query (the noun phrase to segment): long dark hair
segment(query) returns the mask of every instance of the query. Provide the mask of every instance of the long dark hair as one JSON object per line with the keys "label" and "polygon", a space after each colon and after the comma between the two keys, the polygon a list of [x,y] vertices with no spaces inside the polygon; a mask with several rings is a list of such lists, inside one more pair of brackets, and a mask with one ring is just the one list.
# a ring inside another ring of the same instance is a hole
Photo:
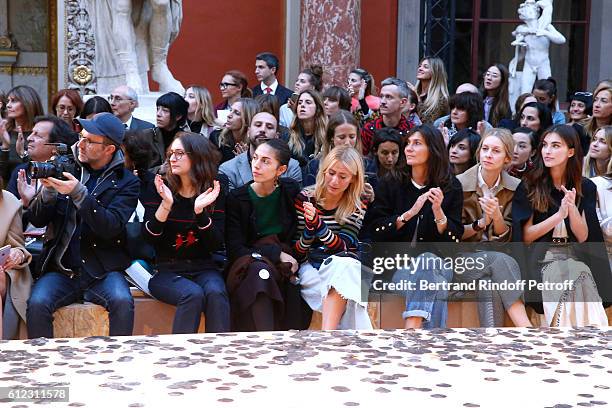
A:
{"label": "long dark hair", "polygon": [[[213,187],[213,180],[216,178],[221,157],[220,153],[208,139],[199,134],[188,132],[178,132],[175,139],[180,140],[183,146],[184,151],[191,161],[190,177],[195,188],[197,196],[209,188]],[[174,194],[177,194],[181,187],[181,182],[180,177],[168,172],[167,177],[169,187]]]}
{"label": "long dark hair", "polygon": [[553,125],[552,114],[549,108],[545,105],[539,102],[531,102],[524,105],[520,110],[517,115],[519,124],[520,127],[520,119],[523,112],[525,108],[530,107],[538,109],[538,115],[540,122],[540,129],[535,132],[537,137],[541,140],[541,135]]}
{"label": "long dark hair", "polygon": [[481,136],[473,129],[466,128],[459,131],[452,136],[449,141],[448,146],[448,152],[454,146],[462,141],[467,139],[470,151],[470,156],[468,168],[469,168],[475,165],[477,161],[476,158],[476,152],[478,148],[479,144],[481,140]]}
{"label": "long dark hair", "polygon": [[[412,129],[408,135],[407,139],[417,132],[421,134],[429,150],[428,171],[427,169],[428,185],[438,186],[445,192],[449,190],[451,183],[451,177],[452,175],[448,155],[443,137],[440,131],[431,125],[425,124]],[[404,182],[409,184],[411,177],[412,167],[408,165],[405,173]]]}
{"label": "long dark hair", "polygon": [[581,184],[582,176],[582,150],[578,135],[573,127],[564,125],[555,125],[547,130],[541,137],[539,142],[538,149],[534,162],[534,169],[524,175],[529,199],[534,209],[539,212],[544,213],[548,211],[549,207],[553,204],[559,205],[561,203],[554,203],[552,197],[551,193],[555,187],[552,182],[552,178],[550,175],[550,169],[544,165],[542,155],[542,147],[545,139],[548,134],[555,133],[560,136],[570,149],[574,149],[574,155],[567,160],[565,175],[565,186],[568,190],[574,188],[576,189],[577,206],[582,196]]}
{"label": "long dark hair", "polygon": [[[494,98],[490,113],[489,114],[488,121],[493,127],[497,127],[500,121],[511,116],[511,111],[509,99],[509,72],[505,65],[498,63],[491,65],[495,67],[501,72],[501,81],[499,87],[494,92]],[[481,91],[484,99],[487,96],[483,80],[483,84]]]}
{"label": "long dark hair", "polygon": [[[406,170],[406,161],[404,153],[404,144],[398,130],[388,127],[382,128],[374,131],[373,146],[372,145],[373,158],[377,167],[377,174],[380,178],[385,180],[392,179],[400,179]],[[397,161],[392,169],[388,170],[381,164],[377,153],[380,145],[387,142],[390,142],[396,144],[399,150],[398,160]]]}

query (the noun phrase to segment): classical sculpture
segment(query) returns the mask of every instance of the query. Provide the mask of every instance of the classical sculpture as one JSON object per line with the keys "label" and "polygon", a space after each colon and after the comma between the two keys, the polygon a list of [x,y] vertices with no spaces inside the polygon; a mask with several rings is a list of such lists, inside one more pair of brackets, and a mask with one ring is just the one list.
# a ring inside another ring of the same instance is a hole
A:
{"label": "classical sculpture", "polygon": [[174,91],[183,94],[184,89],[181,83],[174,78],[167,65],[167,58],[169,47],[178,34],[182,20],[182,0],[87,0],[90,18],[94,28],[96,45],[95,70],[97,81],[97,92],[101,94],[108,93],[117,86],[126,84],[134,89],[140,94],[149,92],[147,72],[150,68],[152,79],[159,83],[160,92]]}
{"label": "classical sculpture", "polygon": [[[552,24],[553,0],[527,0],[518,7],[519,18],[525,23],[518,26],[513,33],[515,40],[511,43],[515,48],[515,57],[510,61],[509,66],[511,87],[511,103],[514,107],[514,102],[521,93],[531,92],[535,79],[544,79],[551,76],[551,69],[549,55],[549,47],[551,42],[555,44],[564,44],[566,40],[564,36],[556,30]],[[522,59],[524,63],[522,73],[517,71],[518,64]]]}

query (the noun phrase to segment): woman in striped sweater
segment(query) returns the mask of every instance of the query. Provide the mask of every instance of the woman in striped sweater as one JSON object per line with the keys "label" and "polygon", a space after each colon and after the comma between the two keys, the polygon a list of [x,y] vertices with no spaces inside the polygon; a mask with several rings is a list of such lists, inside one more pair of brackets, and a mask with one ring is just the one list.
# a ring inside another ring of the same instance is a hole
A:
{"label": "woman in striped sweater", "polygon": [[295,202],[298,218],[298,230],[294,247],[295,257],[301,265],[298,272],[302,289],[302,296],[313,310],[321,311],[323,315],[322,330],[330,330],[340,328],[367,329],[372,328],[367,312],[367,296],[364,302],[361,295],[361,263],[357,254],[358,236],[362,223],[366,205],[360,198],[364,189],[364,169],[362,156],[353,147],[341,146],[333,149],[325,158],[320,167],[315,185],[304,190],[297,196]]}

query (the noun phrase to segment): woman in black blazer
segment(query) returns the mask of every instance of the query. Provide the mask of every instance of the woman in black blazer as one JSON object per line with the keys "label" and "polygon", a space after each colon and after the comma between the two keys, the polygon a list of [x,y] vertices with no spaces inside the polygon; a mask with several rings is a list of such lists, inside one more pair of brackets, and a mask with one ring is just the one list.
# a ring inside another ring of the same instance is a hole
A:
{"label": "woman in black blazer", "polygon": [[[464,229],[461,218],[463,202],[462,184],[452,175],[443,137],[440,131],[429,125],[423,125],[414,129],[410,133],[404,150],[408,169],[401,179],[379,184],[376,199],[366,214],[365,225],[374,242],[408,242],[414,244],[441,242],[460,242]],[[406,310],[403,314],[406,328],[431,327],[442,327],[446,325],[447,309],[444,291],[429,290],[425,291],[419,290],[419,281],[439,282],[450,282],[454,271],[448,267],[438,268],[440,262],[423,262],[427,259],[438,259],[438,254],[430,250],[418,256],[426,267],[410,271],[399,269],[393,278],[417,283],[416,288],[406,291],[407,301]]]}

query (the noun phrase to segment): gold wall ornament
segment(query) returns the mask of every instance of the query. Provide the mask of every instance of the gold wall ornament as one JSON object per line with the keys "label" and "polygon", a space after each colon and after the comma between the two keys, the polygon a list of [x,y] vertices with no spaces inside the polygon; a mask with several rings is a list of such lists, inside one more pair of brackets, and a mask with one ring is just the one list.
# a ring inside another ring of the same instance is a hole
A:
{"label": "gold wall ornament", "polygon": [[12,70],[13,75],[34,76],[39,76],[44,75],[46,76],[48,72],[48,68],[46,67],[19,66],[15,66]]}
{"label": "gold wall ornament", "polygon": [[11,49],[12,47],[12,43],[11,39],[7,36],[0,36],[0,49]]}
{"label": "gold wall ornament", "polygon": [[79,65],[74,69],[73,74],[73,80],[77,83],[82,86],[88,83],[92,80],[92,73],[91,69],[83,65]]}

